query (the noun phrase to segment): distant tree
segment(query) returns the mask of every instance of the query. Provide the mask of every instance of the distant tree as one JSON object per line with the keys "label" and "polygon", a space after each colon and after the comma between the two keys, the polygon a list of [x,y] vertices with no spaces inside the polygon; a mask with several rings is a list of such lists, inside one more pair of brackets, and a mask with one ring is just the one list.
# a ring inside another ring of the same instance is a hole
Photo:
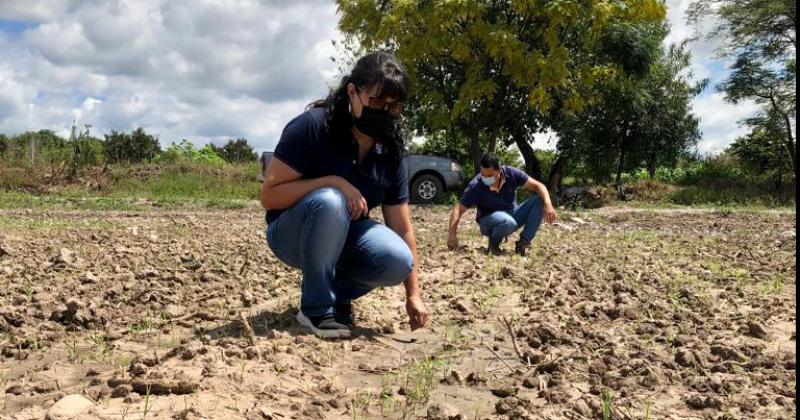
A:
{"label": "distant tree", "polygon": [[730,147],[728,151],[737,157],[747,170],[757,175],[765,175],[774,178],[779,188],[786,176],[792,176],[794,169],[787,157],[781,116],[774,114],[762,116],[747,120],[747,124],[752,128],[750,133],[737,139]]}
{"label": "distant tree", "polygon": [[80,167],[98,165],[102,164],[105,160],[102,140],[91,136],[90,133],[91,125],[86,124],[83,129],[79,132],[76,126],[73,124],[68,142],[72,148],[71,165],[73,171]]}
{"label": "distant tree", "polygon": [[[598,99],[591,102],[581,111],[563,113],[553,124],[560,137],[558,147],[563,156],[568,156],[573,167],[581,168],[583,176],[592,178],[598,182],[608,181],[613,173],[620,196],[624,196],[622,185],[622,174],[645,167],[651,178],[655,177],[657,168],[662,165],[673,165],[699,140],[699,119],[691,112],[691,101],[704,87],[706,82],[695,84],[690,82],[691,75],[687,71],[690,65],[690,56],[683,44],[666,48],[661,43],[667,32],[662,28],[651,32],[631,31],[622,36],[647,37],[651,39],[628,43],[640,46],[632,56],[655,58],[655,62],[646,67],[636,63],[628,71],[597,81],[591,88]],[[556,161],[553,170],[563,170],[565,163]],[[633,63],[647,61],[634,57]],[[647,54],[646,47],[653,50]]]}
{"label": "distant tree", "polygon": [[104,150],[108,163],[130,163],[151,162],[161,150],[157,137],[146,133],[143,128],[138,128],[130,134],[113,131],[109,134],[105,134]]}
{"label": "distant tree", "polygon": [[[416,89],[416,95],[407,112],[411,126],[426,136],[442,131],[455,132],[446,136],[463,142],[475,166],[484,150],[495,151],[499,145],[533,141],[533,134],[543,129],[543,119],[559,102],[563,108],[578,109],[587,98],[584,94],[595,79],[607,75],[606,63],[595,60],[591,52],[600,43],[601,35],[609,25],[621,22],[633,24],[663,22],[666,8],[661,0],[614,0],[599,2],[572,0],[546,2],[495,0],[432,1],[336,0],[341,16],[340,26],[343,33],[365,50],[385,49],[395,52],[408,69]],[[521,149],[526,160],[526,167],[535,168],[535,153],[523,145]]]}
{"label": "distant tree", "polygon": [[790,56],[794,56],[796,47],[796,0],[695,0],[691,5],[687,16],[690,23],[699,24],[707,18],[712,18],[716,25],[708,36],[722,39],[724,43],[718,54],[725,56],[734,56],[744,52],[754,53],[766,61],[784,61]]}
{"label": "distant tree", "polygon": [[[721,39],[725,42],[718,52],[720,56],[735,59],[729,78],[718,87],[732,104],[750,99],[763,106],[759,118],[780,122],[786,159],[791,162],[792,167],[796,172],[796,150],[794,126],[796,122],[796,0],[694,0],[688,14],[688,21],[697,24],[710,17],[715,21],[715,28],[708,36]],[[761,140],[774,140],[772,136],[764,136],[763,127],[757,127],[757,131],[748,136],[750,142]],[[765,143],[764,148],[771,147]]]}
{"label": "distant tree", "polygon": [[[737,59],[730,77],[719,86],[719,90],[725,92],[728,100],[734,103],[750,99],[764,106],[763,110],[758,119],[771,121],[773,123],[780,123],[784,148],[784,155],[790,163],[792,168],[796,171],[796,146],[794,132],[794,126],[796,119],[796,71],[793,60],[790,66],[785,69],[774,69],[758,61],[754,56],[747,54],[742,54]],[[760,135],[754,135],[750,139],[767,138]],[[755,124],[760,128],[763,124]],[[774,124],[770,125],[775,128]]]}
{"label": "distant tree", "polygon": [[210,147],[221,157],[227,162],[232,163],[236,163],[253,162],[258,160],[258,155],[255,151],[249,144],[247,139],[243,138],[240,138],[235,140],[231,139],[224,146],[220,147],[211,144]]}
{"label": "distant tree", "polygon": [[7,150],[8,150],[9,146],[9,141],[8,137],[4,134],[0,134],[0,158],[4,157]]}
{"label": "distant tree", "polygon": [[9,145],[8,156],[12,162],[21,163],[30,160],[32,148],[34,161],[57,162],[67,161],[69,156],[69,152],[66,141],[51,130],[43,129],[44,130],[26,132],[16,135],[9,139]]}

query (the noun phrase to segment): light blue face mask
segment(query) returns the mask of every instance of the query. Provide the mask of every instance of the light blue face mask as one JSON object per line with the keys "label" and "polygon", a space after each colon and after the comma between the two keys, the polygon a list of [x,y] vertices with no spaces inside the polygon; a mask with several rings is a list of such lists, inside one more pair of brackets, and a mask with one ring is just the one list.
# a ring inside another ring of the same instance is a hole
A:
{"label": "light blue face mask", "polygon": [[495,176],[489,177],[480,176],[483,183],[487,186],[491,186],[494,185],[497,179]]}

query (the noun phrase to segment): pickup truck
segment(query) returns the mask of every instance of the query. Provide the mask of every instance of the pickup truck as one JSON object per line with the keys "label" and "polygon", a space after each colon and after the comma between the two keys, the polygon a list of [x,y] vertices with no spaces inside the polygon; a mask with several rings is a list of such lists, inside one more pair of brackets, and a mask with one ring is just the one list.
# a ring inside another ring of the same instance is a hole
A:
{"label": "pickup truck", "polygon": [[[463,187],[466,176],[460,165],[451,159],[437,156],[423,155],[409,155],[405,157],[408,170],[408,175],[411,198],[412,202],[420,204],[427,204],[434,203],[443,197],[446,191]],[[261,172],[258,176],[258,180],[262,183],[273,152],[264,152],[261,156]]]}

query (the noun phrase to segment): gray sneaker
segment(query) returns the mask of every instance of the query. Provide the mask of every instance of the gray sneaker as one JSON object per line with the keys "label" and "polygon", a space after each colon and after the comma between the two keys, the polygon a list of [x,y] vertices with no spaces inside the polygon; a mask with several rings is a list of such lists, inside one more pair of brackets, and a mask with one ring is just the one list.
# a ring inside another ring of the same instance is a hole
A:
{"label": "gray sneaker", "polygon": [[324,338],[351,338],[351,331],[349,327],[336,321],[335,316],[332,314],[319,317],[308,317],[300,311],[297,316],[297,319],[299,323],[310,330],[319,337]]}

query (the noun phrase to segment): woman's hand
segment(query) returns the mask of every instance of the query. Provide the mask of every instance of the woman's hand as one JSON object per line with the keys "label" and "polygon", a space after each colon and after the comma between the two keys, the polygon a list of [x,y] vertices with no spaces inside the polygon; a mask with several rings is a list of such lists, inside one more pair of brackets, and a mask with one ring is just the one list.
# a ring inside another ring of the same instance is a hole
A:
{"label": "woman's hand", "polygon": [[557,219],[557,214],[552,204],[546,204],[543,209],[544,218],[547,223],[550,224],[554,224]]}
{"label": "woman's hand", "polygon": [[426,307],[422,300],[421,296],[417,294],[407,297],[406,307],[409,318],[410,325],[412,331],[422,328],[427,324],[428,318],[428,312]]}
{"label": "woman's hand", "polygon": [[340,190],[345,197],[352,221],[357,220],[369,213],[367,202],[359,190],[343,178],[339,178],[337,183],[336,188]]}

